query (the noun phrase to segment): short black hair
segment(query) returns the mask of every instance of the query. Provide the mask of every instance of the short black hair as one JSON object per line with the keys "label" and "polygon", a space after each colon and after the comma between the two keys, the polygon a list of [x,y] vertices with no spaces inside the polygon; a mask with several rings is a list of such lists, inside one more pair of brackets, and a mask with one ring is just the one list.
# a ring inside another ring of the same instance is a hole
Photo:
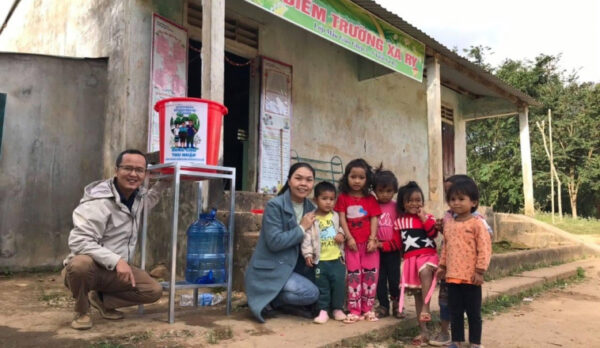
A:
{"label": "short black hair", "polygon": [[136,149],[127,149],[119,154],[117,157],[116,162],[116,167],[119,167],[122,162],[124,155],[129,154],[133,154],[140,155],[145,158],[144,159],[147,167],[147,159],[146,155],[142,152]]}
{"label": "short black hair", "polygon": [[475,206],[470,209],[472,213],[476,211],[478,207],[479,199],[479,191],[475,181],[469,178],[469,180],[460,180],[453,184],[448,190],[446,194],[446,199],[449,203],[451,197],[458,194],[465,195],[469,197],[471,201],[476,202]]}
{"label": "short black hair", "polygon": [[346,193],[350,193],[351,190],[349,186],[348,179],[350,173],[353,168],[362,168],[365,170],[366,180],[365,185],[362,190],[362,193],[366,196],[369,194],[372,188],[373,180],[373,172],[372,168],[368,163],[368,162],[361,158],[350,161],[346,166],[343,176],[339,179],[339,187],[340,191]]}
{"label": "short black hair", "polygon": [[373,182],[373,187],[376,188],[379,186],[382,187],[386,187],[391,186],[394,192],[398,192],[398,181],[394,173],[389,170],[383,170],[383,164],[379,164],[381,165],[375,169]]}
{"label": "short black hair", "polygon": [[446,178],[444,181],[444,183],[448,182],[452,184],[453,184],[460,181],[467,180],[474,180],[467,175],[463,174],[456,174]]}
{"label": "short black hair", "polygon": [[409,181],[407,184],[399,188],[397,198],[396,209],[398,213],[406,213],[404,206],[404,203],[409,200],[411,195],[415,192],[420,193],[423,201],[425,200],[424,195],[422,190],[419,186],[415,181]]}
{"label": "short black hair", "polygon": [[314,197],[317,198],[322,194],[325,192],[332,192],[337,195],[337,191],[335,185],[330,182],[326,181],[322,181],[315,186],[314,191]]}

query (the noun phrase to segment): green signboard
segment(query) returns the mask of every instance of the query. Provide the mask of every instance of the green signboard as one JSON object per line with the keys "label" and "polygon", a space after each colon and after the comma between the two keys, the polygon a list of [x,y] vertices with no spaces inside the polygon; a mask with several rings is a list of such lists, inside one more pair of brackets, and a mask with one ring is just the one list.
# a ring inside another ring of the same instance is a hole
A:
{"label": "green signboard", "polygon": [[418,81],[422,81],[425,55],[425,45],[355,4],[348,0],[245,0],[337,44],[378,63]]}

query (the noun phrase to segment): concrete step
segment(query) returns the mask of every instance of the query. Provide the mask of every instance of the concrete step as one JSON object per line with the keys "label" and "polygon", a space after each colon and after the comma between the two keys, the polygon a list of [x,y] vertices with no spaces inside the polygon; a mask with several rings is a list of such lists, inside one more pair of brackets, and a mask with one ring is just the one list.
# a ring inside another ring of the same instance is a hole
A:
{"label": "concrete step", "polygon": [[570,245],[568,246],[559,246],[540,249],[526,250],[492,255],[492,258],[486,276],[495,279],[501,278],[523,270],[538,267],[546,267],[553,264],[565,263],[595,255],[595,254],[583,245]]}

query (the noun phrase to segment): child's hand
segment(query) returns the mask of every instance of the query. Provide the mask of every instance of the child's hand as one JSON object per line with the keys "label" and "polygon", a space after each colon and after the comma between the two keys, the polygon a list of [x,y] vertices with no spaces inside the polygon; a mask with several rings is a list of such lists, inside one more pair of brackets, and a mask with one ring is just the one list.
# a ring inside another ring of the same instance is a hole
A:
{"label": "child's hand", "polygon": [[341,233],[337,233],[334,238],[334,241],[339,244],[343,243],[344,241],[344,235]]}
{"label": "child's hand", "polygon": [[352,238],[348,239],[346,243],[348,247],[351,251],[358,251],[357,245],[354,239],[354,238],[350,237]]}
{"label": "child's hand", "polygon": [[370,239],[367,245],[367,252],[369,253],[373,252],[377,250],[378,241],[373,239]]}
{"label": "child's hand", "polygon": [[444,279],[446,275],[446,269],[442,267],[439,267],[437,271],[436,276],[439,279]]}
{"label": "child's hand", "polygon": [[427,220],[427,216],[423,208],[424,207],[419,207],[417,213],[418,216],[422,222],[425,222]]}
{"label": "child's hand", "polygon": [[311,267],[312,269],[313,265],[313,261],[312,257],[309,256],[305,258],[306,266]]}
{"label": "child's hand", "polygon": [[443,230],[443,219],[436,219],[436,223],[435,223],[434,227],[438,232],[442,232]]}
{"label": "child's hand", "polygon": [[472,284],[478,286],[483,284],[483,274],[481,273],[475,272],[472,277],[471,280]]}

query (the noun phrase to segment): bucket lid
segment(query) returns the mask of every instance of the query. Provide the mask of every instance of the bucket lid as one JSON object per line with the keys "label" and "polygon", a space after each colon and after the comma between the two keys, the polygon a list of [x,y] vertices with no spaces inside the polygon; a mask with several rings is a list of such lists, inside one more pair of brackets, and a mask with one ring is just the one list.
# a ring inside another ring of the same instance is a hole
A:
{"label": "bucket lid", "polygon": [[219,108],[222,115],[227,115],[228,111],[227,107],[217,102],[205,99],[196,98],[180,97],[169,98],[163,99],[157,102],[154,107],[154,110],[158,112],[159,110],[164,104],[172,102],[195,102],[202,103],[211,104],[216,107]]}

